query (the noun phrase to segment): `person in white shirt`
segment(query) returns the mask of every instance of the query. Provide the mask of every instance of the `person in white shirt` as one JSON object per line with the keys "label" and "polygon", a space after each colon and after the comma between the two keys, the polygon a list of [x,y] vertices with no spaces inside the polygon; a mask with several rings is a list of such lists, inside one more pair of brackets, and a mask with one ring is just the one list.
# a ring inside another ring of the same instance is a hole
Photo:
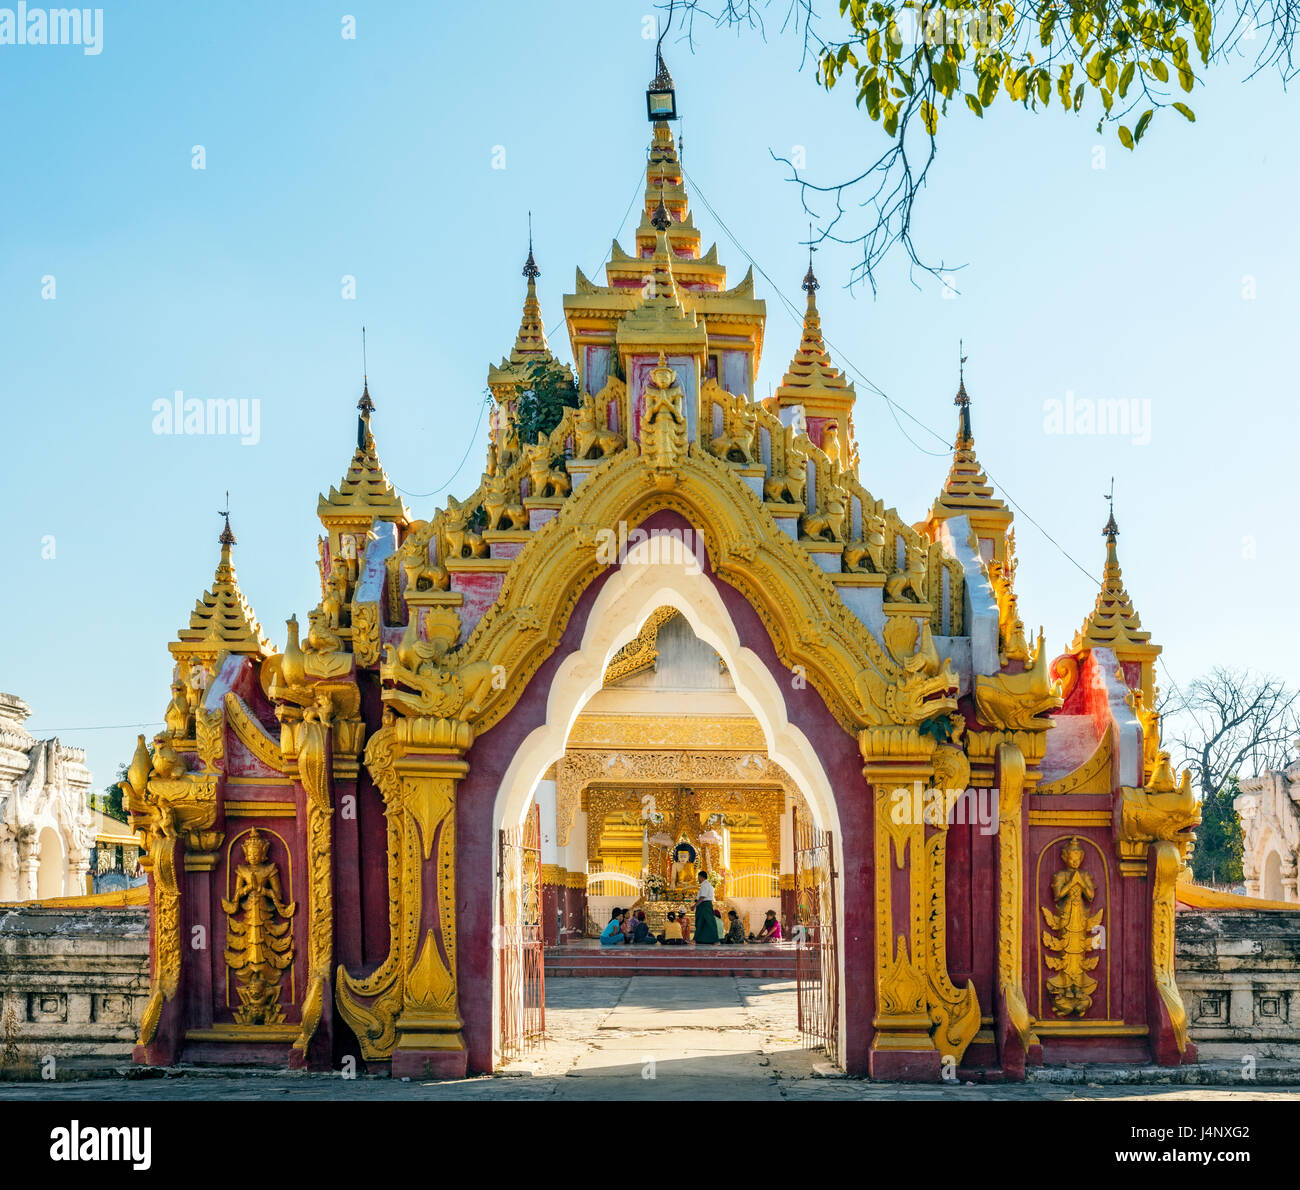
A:
{"label": "person in white shirt", "polygon": [[693,941],[697,944],[715,944],[719,942],[718,920],[714,914],[713,898],[715,894],[706,872],[702,871],[698,874],[699,886],[695,910],[695,936]]}

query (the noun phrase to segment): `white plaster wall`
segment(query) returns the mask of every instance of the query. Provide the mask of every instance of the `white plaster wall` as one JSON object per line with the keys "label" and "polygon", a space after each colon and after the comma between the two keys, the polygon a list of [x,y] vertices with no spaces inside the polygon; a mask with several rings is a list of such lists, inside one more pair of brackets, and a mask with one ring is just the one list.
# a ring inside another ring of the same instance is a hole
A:
{"label": "white plaster wall", "polygon": [[964,581],[963,607],[965,635],[970,639],[971,665],[974,674],[991,675],[1000,672],[998,645],[998,610],[992,588],[984,572],[979,554],[969,544],[971,528],[968,516],[955,516],[942,523],[939,539],[948,553],[957,558],[963,567]]}

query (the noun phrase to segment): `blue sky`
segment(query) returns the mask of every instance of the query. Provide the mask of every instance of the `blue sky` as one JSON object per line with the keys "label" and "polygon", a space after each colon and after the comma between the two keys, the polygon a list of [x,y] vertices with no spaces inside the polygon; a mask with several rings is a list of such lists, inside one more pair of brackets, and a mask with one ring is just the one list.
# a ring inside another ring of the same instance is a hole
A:
{"label": "blue sky", "polygon": [[[353,448],[364,322],[381,457],[396,485],[416,494],[442,487],[465,454],[479,416],[487,366],[509,350],[518,322],[530,208],[551,346],[568,357],[560,306],[576,265],[595,276],[642,174],[653,43],[642,38],[649,2],[433,6],[344,0],[343,4],[106,5],[102,54],[66,47],[0,46],[0,386],[7,425],[2,687],[33,705],[32,725],[87,748],[98,785],[130,754],[135,732],[160,726],[171,669],[166,647],[212,576],[225,489],[229,488],[241,583],[269,636],[282,645],[285,619],[315,606],[316,495],[340,479]],[[1244,84],[1245,64],[1219,70],[1193,100],[1198,123],[1160,116],[1135,155],[1083,118],[995,109],[983,122],[963,110],[949,121],[914,230],[921,252],[964,265],[954,300],[892,262],[877,293],[845,289],[853,252],[829,247],[817,254],[824,327],[845,358],[925,423],[951,436],[958,338],[965,339],[978,454],[995,480],[1093,575],[1102,571],[1106,488],[1114,474],[1125,581],[1178,683],[1219,664],[1244,664],[1300,682],[1296,619],[1300,572],[1292,539],[1296,311],[1300,306],[1300,231],[1292,217],[1300,167],[1288,146],[1297,103],[1271,75]],[[882,137],[843,93],[827,95],[798,67],[799,44],[772,31],[769,39],[714,32],[666,48],[684,120],[686,169],[743,246],[797,304],[808,228],[797,191],[769,154],[803,146],[810,178],[837,181],[880,153]],[[864,484],[911,520],[923,517],[948,468],[942,444],[903,419],[919,450],[860,379],[857,421]],[[1059,653],[1092,605],[1097,585],[1034,527],[1018,516],[1020,610]],[[153,434],[153,403],[180,388],[187,396],[258,399],[260,440]],[[1150,414],[1149,437],[1045,432],[1047,401],[1135,399]],[[770,314],[757,396],[780,381],[799,330],[761,279]],[[698,201],[695,220],[738,281],[748,264]],[[474,488],[487,432],[483,426],[452,492]],[[429,516],[437,500],[407,497],[415,515]],[[343,16],[356,17],[356,40],[341,37]]]}

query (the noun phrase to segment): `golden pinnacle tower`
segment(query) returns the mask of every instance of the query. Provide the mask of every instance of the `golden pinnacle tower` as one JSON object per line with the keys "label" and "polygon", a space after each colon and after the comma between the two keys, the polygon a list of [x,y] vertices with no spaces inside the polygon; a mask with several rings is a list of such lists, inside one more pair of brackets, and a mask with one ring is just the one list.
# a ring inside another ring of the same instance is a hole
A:
{"label": "golden pinnacle tower", "polygon": [[232,551],[236,538],[231,528],[228,511],[223,511],[224,526],[219,537],[220,557],[211,587],[196,602],[187,627],[180,630],[176,640],[168,647],[176,662],[200,662],[209,675],[214,672],[221,656],[226,653],[266,656],[274,652],[274,647],[265,636],[250,604],[241,591],[232,558]]}
{"label": "golden pinnacle tower", "polygon": [[[778,412],[801,409],[809,438],[835,459],[841,467],[857,470],[858,453],[853,424],[854,386],[832,362],[825,344],[815,294],[820,286],[813,268],[810,251],[809,267],[801,285],[807,296],[800,343],[781,383],[772,396],[763,401],[765,407]],[[787,413],[781,420],[790,421]]]}
{"label": "golden pinnacle tower", "polygon": [[1135,669],[1141,674],[1139,684],[1148,709],[1154,707],[1154,665],[1163,648],[1151,643],[1151,633],[1142,628],[1140,618],[1124,585],[1117,549],[1118,527],[1112,507],[1102,533],[1106,540],[1106,558],[1101,586],[1093,609],[1073,638],[1070,649],[1073,654],[1094,647],[1111,649],[1121,664]]}
{"label": "golden pinnacle tower", "polygon": [[971,420],[971,400],[964,385],[964,356],[955,403],[959,412],[952,462],[941,493],[933,503],[926,525],[933,536],[939,525],[953,516],[968,516],[973,532],[980,542],[981,553],[986,561],[992,560],[1004,565],[1008,562],[1007,535],[1014,517],[1004,501],[997,497],[977,458]]}

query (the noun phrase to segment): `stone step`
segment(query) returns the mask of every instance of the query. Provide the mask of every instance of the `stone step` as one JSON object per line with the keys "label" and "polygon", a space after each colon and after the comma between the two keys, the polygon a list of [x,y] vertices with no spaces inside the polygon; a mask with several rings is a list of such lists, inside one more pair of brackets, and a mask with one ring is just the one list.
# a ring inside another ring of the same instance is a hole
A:
{"label": "stone step", "polygon": [[792,951],[746,951],[720,947],[698,948],[688,946],[658,949],[610,948],[606,951],[578,950],[566,947],[547,949],[544,954],[544,972],[551,977],[626,977],[630,975],[677,975],[777,979],[794,979],[796,974],[796,954]]}

